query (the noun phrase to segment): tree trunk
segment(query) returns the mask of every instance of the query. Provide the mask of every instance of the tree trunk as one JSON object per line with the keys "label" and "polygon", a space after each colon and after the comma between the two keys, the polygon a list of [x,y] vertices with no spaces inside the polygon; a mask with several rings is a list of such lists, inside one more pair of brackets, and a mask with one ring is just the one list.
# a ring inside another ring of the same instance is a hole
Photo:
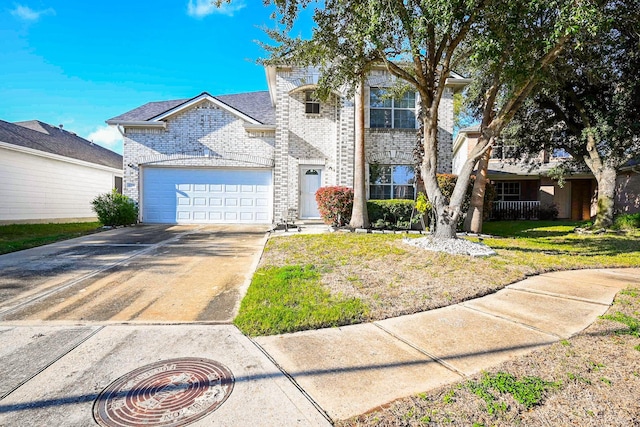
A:
{"label": "tree trunk", "polygon": [[[597,149],[597,140],[592,131],[587,134],[587,146],[586,144],[587,154],[583,158],[586,164],[593,174],[597,182],[598,190],[598,196],[596,218],[593,227],[597,229],[605,228],[609,228],[613,223],[615,188],[617,171],[615,167],[604,162]],[[586,118],[586,113],[582,115]]]}
{"label": "tree trunk", "polygon": [[364,96],[364,76],[362,76],[359,85],[358,91],[356,97],[356,116],[355,139],[354,168],[354,198],[351,219],[349,225],[352,228],[365,228],[369,227],[369,222],[367,208],[365,170],[365,148],[364,125],[365,121]]}
{"label": "tree trunk", "polygon": [[616,169],[610,166],[605,165],[599,174],[595,174],[598,187],[598,196],[596,218],[594,224],[594,228],[598,229],[611,227],[613,223],[614,209],[614,203],[616,179]]}
{"label": "tree trunk", "polygon": [[464,228],[465,231],[475,233],[481,233],[483,224],[484,200],[487,178],[488,166],[491,152],[491,148],[489,148],[480,159],[476,173],[469,210],[465,219]]}
{"label": "tree trunk", "polygon": [[459,216],[459,208],[456,213],[456,209],[448,206],[443,206],[440,211],[436,210],[436,225],[434,235],[434,237],[444,239],[453,239],[457,238],[456,231],[457,233],[457,220]]}
{"label": "tree trunk", "polygon": [[430,117],[425,116],[423,119],[423,140],[424,154],[420,166],[420,170],[427,197],[432,205],[434,217],[430,224],[430,230],[433,235],[438,238],[456,238],[456,225],[457,217],[455,209],[451,209],[441,190],[438,185],[437,178],[437,113],[430,112]]}

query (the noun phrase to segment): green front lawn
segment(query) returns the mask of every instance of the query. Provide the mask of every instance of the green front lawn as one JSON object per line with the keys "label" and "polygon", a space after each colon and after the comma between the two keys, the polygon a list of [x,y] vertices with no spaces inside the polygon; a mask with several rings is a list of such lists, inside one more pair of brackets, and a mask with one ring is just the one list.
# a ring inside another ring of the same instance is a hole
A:
{"label": "green front lawn", "polygon": [[268,267],[256,272],[251,286],[241,305],[241,312],[234,321],[247,334],[258,335],[271,333],[275,324],[279,333],[292,332],[303,329],[337,326],[353,323],[354,319],[361,319],[367,310],[359,299],[333,296],[319,284],[320,274],[312,266],[288,266],[286,267]]}
{"label": "green front lawn", "polygon": [[98,222],[85,222],[83,223],[61,223],[39,224],[16,224],[0,226],[0,254],[8,253],[39,246],[98,232],[102,224]]}
{"label": "green front lawn", "polygon": [[[516,221],[486,223],[485,232],[494,236],[481,241],[496,250],[497,255],[489,258],[478,258],[425,251],[402,243],[403,237],[416,238],[421,235],[337,233],[275,237],[269,240],[259,267],[235,323],[248,335],[264,335],[371,321],[438,308],[494,292],[529,275],[558,270],[613,267],[640,267],[640,232],[592,234],[576,234],[573,229],[581,223],[569,222]],[[299,271],[294,279],[273,277],[277,273]],[[333,310],[340,312],[342,316],[326,315]],[[288,309],[299,313],[294,321]],[[307,277],[303,271],[314,272]]]}

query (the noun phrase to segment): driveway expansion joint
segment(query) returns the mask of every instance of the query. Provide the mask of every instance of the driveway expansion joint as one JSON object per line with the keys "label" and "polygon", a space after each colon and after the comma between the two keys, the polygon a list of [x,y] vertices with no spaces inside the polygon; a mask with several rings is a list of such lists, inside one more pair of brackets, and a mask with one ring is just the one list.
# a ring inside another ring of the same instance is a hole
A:
{"label": "driveway expansion joint", "polygon": [[248,336],[246,336],[253,345],[276,367],[289,381],[293,386],[301,392],[301,393],[312,405],[325,419],[333,425],[334,422],[327,412],[313,399],[295,379],[292,375],[287,372],[282,365],[275,360],[259,343],[252,338]]}
{"label": "driveway expansion joint", "polygon": [[106,327],[104,326],[100,326],[86,336],[76,341],[69,345],[67,349],[61,353],[44,365],[31,375],[27,377],[10,390],[1,395],[0,396],[0,401],[9,396],[25,384],[33,379],[52,365],[73,351],[77,348],[82,344],[86,342],[93,337],[100,331]]}

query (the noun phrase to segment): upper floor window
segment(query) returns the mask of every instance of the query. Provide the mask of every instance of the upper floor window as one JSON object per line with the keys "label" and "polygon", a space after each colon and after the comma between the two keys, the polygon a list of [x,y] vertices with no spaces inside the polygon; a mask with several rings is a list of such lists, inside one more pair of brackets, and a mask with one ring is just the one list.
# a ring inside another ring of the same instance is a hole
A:
{"label": "upper floor window", "polygon": [[415,113],[416,105],[416,96],[415,92],[406,91],[401,97],[391,97],[387,95],[388,91],[384,88],[370,88],[370,128],[391,128],[416,129],[416,117]]}
{"label": "upper floor window", "polygon": [[313,95],[313,91],[305,91],[305,113],[310,114],[320,114],[320,103],[318,99]]}
{"label": "upper floor window", "polygon": [[370,190],[369,199],[414,199],[415,189],[415,171],[413,166],[407,165],[386,165],[370,164],[369,174]]}
{"label": "upper floor window", "polygon": [[516,156],[516,147],[513,145],[497,145],[492,148],[490,159],[501,159],[499,160],[514,159]]}

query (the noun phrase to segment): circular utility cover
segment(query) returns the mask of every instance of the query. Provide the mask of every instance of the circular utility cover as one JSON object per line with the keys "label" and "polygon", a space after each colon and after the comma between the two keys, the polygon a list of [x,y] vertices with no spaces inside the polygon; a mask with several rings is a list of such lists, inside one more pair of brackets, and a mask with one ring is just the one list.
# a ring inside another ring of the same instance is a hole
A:
{"label": "circular utility cover", "polygon": [[216,361],[197,358],[177,358],[158,362],[141,367],[119,378],[102,391],[94,403],[93,412],[96,422],[105,427],[144,426],[173,427],[186,425],[203,417],[215,410],[226,400],[233,390],[234,378],[230,370]]}

